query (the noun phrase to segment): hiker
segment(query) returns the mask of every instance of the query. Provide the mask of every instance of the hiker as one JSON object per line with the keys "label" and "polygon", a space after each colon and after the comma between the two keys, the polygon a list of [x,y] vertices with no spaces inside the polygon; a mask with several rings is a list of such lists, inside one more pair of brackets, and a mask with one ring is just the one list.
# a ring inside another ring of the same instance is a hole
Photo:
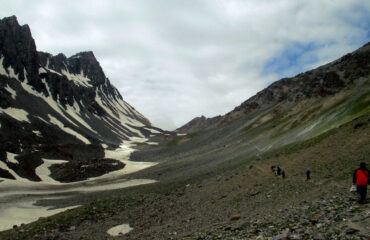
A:
{"label": "hiker", "polygon": [[306,172],[306,180],[310,180],[311,178],[310,177],[310,173],[311,173],[310,169],[307,169]]}
{"label": "hiker", "polygon": [[367,187],[369,180],[369,170],[366,169],[366,164],[363,162],[360,163],[360,168],[359,168],[354,171],[353,178],[353,184],[356,185],[357,189],[357,193],[359,198],[359,202],[360,204],[364,204],[366,200],[367,191]]}
{"label": "hiker", "polygon": [[282,170],[281,175],[282,175],[282,179],[285,179],[285,172],[286,171]]}
{"label": "hiker", "polygon": [[277,170],[277,175],[281,175],[281,169],[278,165]]}

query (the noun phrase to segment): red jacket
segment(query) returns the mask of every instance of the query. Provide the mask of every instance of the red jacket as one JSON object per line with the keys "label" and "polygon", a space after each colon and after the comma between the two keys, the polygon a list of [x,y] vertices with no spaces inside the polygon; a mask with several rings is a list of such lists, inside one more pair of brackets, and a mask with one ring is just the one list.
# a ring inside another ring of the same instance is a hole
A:
{"label": "red jacket", "polygon": [[366,170],[356,169],[358,170],[355,170],[353,178],[353,183],[357,185],[364,186],[368,185],[369,172]]}

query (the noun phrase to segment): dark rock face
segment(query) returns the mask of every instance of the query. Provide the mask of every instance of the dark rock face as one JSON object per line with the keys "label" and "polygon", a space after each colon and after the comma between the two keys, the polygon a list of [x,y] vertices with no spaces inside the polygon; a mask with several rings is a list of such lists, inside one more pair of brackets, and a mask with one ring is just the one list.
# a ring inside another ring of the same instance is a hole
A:
{"label": "dark rock face", "polygon": [[3,59],[3,65],[6,70],[9,66],[13,68],[15,74],[18,74],[18,79],[23,82],[25,78],[25,72],[27,72],[27,76],[31,85],[38,91],[41,92],[46,93],[46,88],[41,82],[37,81],[38,73],[38,66],[36,46],[33,38],[32,38],[30,29],[28,25],[20,26],[19,25],[15,16],[2,19],[1,21],[0,28],[0,55]]}
{"label": "dark rock face", "polygon": [[[127,103],[105,75],[99,63],[91,51],[78,53],[68,58],[62,53],[55,56],[44,52],[38,52],[28,25],[20,26],[15,16],[0,20],[0,82],[0,161],[6,164],[6,168],[0,168],[0,177],[12,179],[21,177],[36,181],[41,181],[34,170],[43,163],[43,158],[52,159],[63,159],[71,162],[65,169],[78,163],[90,164],[88,173],[77,177],[78,171],[69,172],[59,170],[58,180],[63,180],[64,173],[67,181],[81,180],[93,176],[97,176],[123,167],[122,164],[113,164],[112,160],[107,160],[107,166],[104,162],[104,154],[103,143],[114,147],[132,137],[148,136],[152,133],[145,128],[151,128],[150,122]],[[16,154],[17,161],[13,162],[9,161],[7,153]],[[12,170],[18,175],[13,177]],[[99,167],[103,167],[98,170],[91,170]]]}
{"label": "dark rock face", "polygon": [[233,117],[248,114],[250,114],[257,109],[262,109],[274,104],[281,103],[285,101],[293,103],[297,103],[309,99],[318,99],[333,95],[341,91],[346,88],[350,88],[356,86],[355,80],[368,77],[370,73],[370,42],[352,53],[348,54],[337,60],[313,70],[299,74],[292,78],[284,78],[271,84],[270,86],[264,89],[238,106],[232,111],[221,117],[207,118],[196,118],[182,127],[178,129],[179,131],[192,132],[203,130],[209,128],[215,127],[219,124],[226,122],[232,121]]}
{"label": "dark rock face", "polygon": [[51,177],[61,182],[72,182],[84,180],[93,177],[97,177],[110,172],[124,168],[125,164],[121,162],[114,159],[89,159],[82,161],[72,161],[64,164],[52,165],[50,169],[52,172]]}

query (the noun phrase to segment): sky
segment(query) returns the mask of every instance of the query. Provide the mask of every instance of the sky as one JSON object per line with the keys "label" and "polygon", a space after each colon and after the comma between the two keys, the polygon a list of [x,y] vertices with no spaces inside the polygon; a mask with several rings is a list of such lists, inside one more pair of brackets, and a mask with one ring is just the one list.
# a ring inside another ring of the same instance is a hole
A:
{"label": "sky", "polygon": [[38,50],[48,52],[54,55],[61,53],[70,56],[82,51],[93,51],[110,81],[119,90],[126,101],[150,120],[154,126],[169,130],[177,129],[195,117],[202,116],[211,117],[225,114],[273,82],[285,77],[290,77],[334,60],[362,46],[370,40],[370,0],[364,0],[212,0],[86,0],[0,0],[0,18],[16,15],[20,24],[29,24]]}

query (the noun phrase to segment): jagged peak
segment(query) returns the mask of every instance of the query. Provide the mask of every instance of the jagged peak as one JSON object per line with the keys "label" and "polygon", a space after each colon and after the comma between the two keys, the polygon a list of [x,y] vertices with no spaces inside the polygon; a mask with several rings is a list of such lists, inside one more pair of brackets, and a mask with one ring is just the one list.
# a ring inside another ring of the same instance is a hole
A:
{"label": "jagged peak", "polygon": [[73,60],[77,58],[83,59],[92,64],[97,65],[95,64],[100,65],[93,52],[91,51],[82,51],[84,52],[80,52],[76,54],[75,54],[68,58],[68,60]]}
{"label": "jagged peak", "polygon": [[5,22],[3,23],[7,24],[11,26],[14,26],[18,27],[24,31],[29,32],[27,33],[31,33],[31,32],[30,28],[28,24],[20,25],[16,16],[15,15],[11,15],[13,16],[5,17],[4,18],[0,20],[0,22]]}
{"label": "jagged peak", "polygon": [[73,58],[78,56],[83,57],[93,58],[96,59],[95,55],[94,55],[93,51],[84,51],[77,53],[71,56],[70,58]]}
{"label": "jagged peak", "polygon": [[5,17],[2,19],[0,20],[6,22],[10,24],[14,24],[19,25],[17,18],[15,15],[11,15],[13,16]]}

